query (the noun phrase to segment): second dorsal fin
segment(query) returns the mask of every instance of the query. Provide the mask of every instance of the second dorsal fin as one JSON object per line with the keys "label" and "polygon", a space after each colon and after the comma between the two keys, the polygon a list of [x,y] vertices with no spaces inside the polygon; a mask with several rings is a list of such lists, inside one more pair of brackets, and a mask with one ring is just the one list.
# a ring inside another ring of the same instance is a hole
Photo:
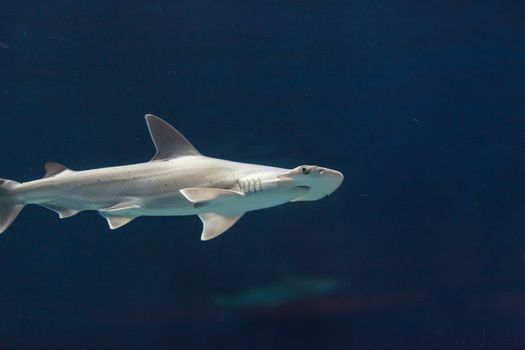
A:
{"label": "second dorsal fin", "polygon": [[145,117],[151,138],[155,145],[157,151],[152,160],[164,160],[182,156],[195,155],[201,155],[188,140],[179,132],[169,124],[160,118],[151,114],[147,114]]}
{"label": "second dorsal fin", "polygon": [[44,178],[55,176],[59,174],[68,171],[72,171],[60,163],[52,162],[46,162],[45,165],[45,173]]}

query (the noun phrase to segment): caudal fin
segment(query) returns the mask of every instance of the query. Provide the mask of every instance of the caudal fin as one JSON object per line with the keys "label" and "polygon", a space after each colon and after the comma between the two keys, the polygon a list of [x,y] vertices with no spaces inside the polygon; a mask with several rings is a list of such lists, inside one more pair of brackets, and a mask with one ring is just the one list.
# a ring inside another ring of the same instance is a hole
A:
{"label": "caudal fin", "polygon": [[24,205],[15,202],[11,193],[14,186],[18,185],[18,183],[12,180],[0,179],[0,234],[4,232],[12,223],[16,218],[22,209]]}

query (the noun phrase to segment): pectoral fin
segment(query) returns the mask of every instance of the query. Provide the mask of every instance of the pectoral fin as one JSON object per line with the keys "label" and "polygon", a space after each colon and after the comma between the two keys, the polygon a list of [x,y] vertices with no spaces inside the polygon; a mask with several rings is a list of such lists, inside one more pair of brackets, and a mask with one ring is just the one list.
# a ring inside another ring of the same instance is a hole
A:
{"label": "pectoral fin", "polygon": [[193,203],[201,205],[205,203],[213,201],[230,199],[239,198],[239,196],[245,195],[241,192],[230,190],[215,188],[187,188],[179,190],[184,196],[184,197]]}
{"label": "pectoral fin", "polygon": [[201,237],[201,240],[205,241],[216,237],[223,233],[236,223],[240,219],[244,213],[236,216],[227,216],[219,214],[213,213],[205,213],[199,214],[199,218],[200,218],[203,224],[203,229]]}

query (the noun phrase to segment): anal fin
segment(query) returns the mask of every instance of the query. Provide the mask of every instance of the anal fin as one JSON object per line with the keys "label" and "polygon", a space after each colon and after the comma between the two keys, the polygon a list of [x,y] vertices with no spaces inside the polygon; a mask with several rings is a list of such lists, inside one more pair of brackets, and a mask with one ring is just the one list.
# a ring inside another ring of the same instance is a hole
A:
{"label": "anal fin", "polygon": [[79,213],[81,211],[77,210],[68,208],[64,208],[50,204],[42,204],[41,206],[54,211],[58,214],[60,219],[62,219],[70,217],[75,215]]}
{"label": "anal fin", "polygon": [[203,229],[201,237],[201,240],[206,241],[214,238],[218,236],[223,233],[231,227],[241,218],[244,213],[236,216],[228,216],[215,213],[204,213],[198,215],[201,220],[203,224]]}

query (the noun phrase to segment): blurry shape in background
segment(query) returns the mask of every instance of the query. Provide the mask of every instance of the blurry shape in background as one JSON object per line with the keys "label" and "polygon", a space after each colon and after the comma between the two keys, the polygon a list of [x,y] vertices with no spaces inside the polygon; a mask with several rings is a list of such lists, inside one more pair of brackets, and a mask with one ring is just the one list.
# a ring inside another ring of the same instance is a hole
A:
{"label": "blurry shape in background", "polygon": [[227,309],[252,309],[277,307],[298,302],[306,299],[326,296],[334,293],[342,286],[342,282],[336,279],[328,277],[305,275],[287,275],[276,281],[265,285],[261,285],[241,290],[232,294],[218,296],[213,299],[213,305]]}

